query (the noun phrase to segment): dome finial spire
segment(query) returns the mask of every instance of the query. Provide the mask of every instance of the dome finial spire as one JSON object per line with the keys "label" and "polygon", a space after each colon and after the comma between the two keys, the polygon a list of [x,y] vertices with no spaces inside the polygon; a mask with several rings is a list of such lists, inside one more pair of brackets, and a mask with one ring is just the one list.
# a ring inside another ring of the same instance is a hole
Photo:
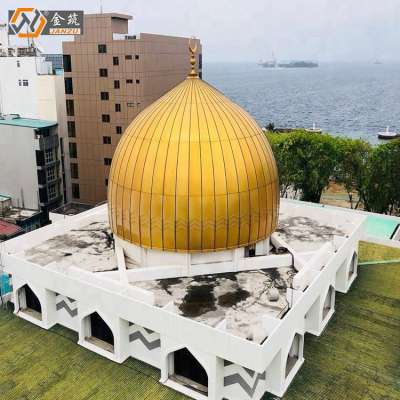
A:
{"label": "dome finial spire", "polygon": [[[197,77],[198,75],[196,69],[196,57],[195,57],[197,50],[197,42],[195,41],[195,37],[191,37],[189,40],[189,44],[190,58],[191,70],[189,74],[189,77]],[[192,38],[194,41],[194,45],[192,45]]]}

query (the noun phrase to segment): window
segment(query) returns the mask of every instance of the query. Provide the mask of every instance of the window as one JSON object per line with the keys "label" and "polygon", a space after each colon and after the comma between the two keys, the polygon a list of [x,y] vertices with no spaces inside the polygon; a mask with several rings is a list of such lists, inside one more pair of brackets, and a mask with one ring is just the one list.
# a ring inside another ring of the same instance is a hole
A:
{"label": "window", "polygon": [[77,163],[70,163],[71,178],[73,179],[77,179],[79,178],[79,174],[78,165]]}
{"label": "window", "polygon": [[111,137],[109,136],[103,136],[103,144],[111,144]]}
{"label": "window", "polygon": [[134,107],[135,105],[135,103],[127,103],[127,107]]}
{"label": "window", "polygon": [[128,60],[132,60],[132,55],[125,55],[125,59]]}
{"label": "window", "polygon": [[120,87],[120,81],[118,80],[114,80],[114,89],[119,89]]}
{"label": "window", "polygon": [[69,154],[71,158],[77,158],[77,147],[76,143],[72,142],[70,142],[69,145]]}
{"label": "window", "polygon": [[107,46],[104,44],[99,44],[98,47],[98,53],[107,53]]}
{"label": "window", "polygon": [[80,193],[79,184],[75,183],[72,183],[71,186],[72,190],[72,194],[73,198],[78,199],[80,198]]}
{"label": "window", "polygon": [[73,94],[73,87],[72,78],[68,77],[64,79],[65,87],[65,94]]}
{"label": "window", "polygon": [[66,102],[66,108],[67,116],[74,116],[74,101],[70,99],[67,99]]}
{"label": "window", "polygon": [[140,84],[140,80],[138,79],[136,79],[136,84]]}
{"label": "window", "polygon": [[18,85],[21,86],[22,86],[22,81],[20,78],[18,81]]}
{"label": "window", "polygon": [[37,172],[38,180],[39,185],[45,185],[46,183],[46,175],[45,170],[41,169],[39,170],[38,168]]}
{"label": "window", "polygon": [[119,64],[119,58],[116,56],[114,56],[113,59],[113,64],[114,66],[118,66]]}
{"label": "window", "polygon": [[39,198],[41,203],[47,203],[48,201],[48,199],[47,188],[39,188]]}
{"label": "window", "polygon": [[101,92],[100,94],[101,100],[109,100],[109,93],[107,92]]}
{"label": "window", "polygon": [[126,82],[128,84],[132,84],[133,82],[133,80],[131,79],[127,79]]}
{"label": "window", "polygon": [[121,112],[121,104],[117,103],[116,105],[115,103],[115,112]]}
{"label": "window", "polygon": [[29,86],[29,83],[27,79],[23,79],[22,82],[23,86],[27,86],[25,87]]}
{"label": "window", "polygon": [[16,63],[18,68],[21,66],[21,65],[19,60],[18,59]]}
{"label": "window", "polygon": [[106,123],[110,122],[110,115],[106,114],[102,114],[102,122],[108,122]]}
{"label": "window", "polygon": [[110,158],[104,158],[104,165],[108,165],[107,166],[111,165],[112,159]]}
{"label": "window", "polygon": [[102,68],[100,69],[99,70],[99,76],[102,77],[108,77],[108,70],[106,68]]}
{"label": "window", "polygon": [[37,150],[35,151],[36,157],[36,165],[39,166],[44,166],[45,164],[44,152],[39,150]]}
{"label": "window", "polygon": [[120,126],[116,126],[116,134],[122,134],[122,127]]}
{"label": "window", "polygon": [[45,162],[46,164],[50,163],[54,161],[54,153],[53,149],[49,149],[45,150]]}
{"label": "window", "polygon": [[138,60],[139,59],[139,55],[135,55],[135,59]]}
{"label": "window", "polygon": [[76,137],[76,134],[75,121],[68,121],[67,123],[68,133],[68,137]]}
{"label": "window", "polygon": [[52,185],[48,187],[48,199],[50,200],[54,199],[57,196],[56,185]]}
{"label": "window", "polygon": [[56,179],[55,167],[54,166],[52,167],[47,169],[47,181],[49,182],[54,180],[55,179]]}
{"label": "window", "polygon": [[72,71],[71,66],[71,56],[69,55],[63,55],[63,66],[64,72],[70,72]]}
{"label": "window", "polygon": [[108,178],[106,178],[105,181],[105,186],[108,186]]}

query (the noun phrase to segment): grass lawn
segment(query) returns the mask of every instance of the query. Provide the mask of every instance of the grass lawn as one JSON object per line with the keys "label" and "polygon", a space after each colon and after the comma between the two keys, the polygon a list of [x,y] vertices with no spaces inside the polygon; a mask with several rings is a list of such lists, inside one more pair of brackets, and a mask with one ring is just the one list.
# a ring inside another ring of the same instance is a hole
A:
{"label": "grass lawn", "polygon": [[[336,312],[322,336],[318,338],[306,334],[305,349],[305,363],[284,398],[288,400],[310,399],[315,400],[370,400],[400,400],[400,263],[360,267],[359,276],[348,295],[336,294]],[[159,371],[131,358],[121,366],[105,359],[77,345],[75,333],[59,327],[46,331],[16,317],[10,312],[0,309],[0,399],[15,400],[95,400],[99,399],[110,400],[178,400],[187,398],[158,383]],[[365,245],[363,256],[380,250]],[[265,395],[263,400],[274,399],[269,395]]]}
{"label": "grass lawn", "polygon": [[359,249],[359,262],[379,261],[390,260],[396,260],[396,261],[400,260],[400,249],[381,245],[372,243],[364,242],[360,242]]}

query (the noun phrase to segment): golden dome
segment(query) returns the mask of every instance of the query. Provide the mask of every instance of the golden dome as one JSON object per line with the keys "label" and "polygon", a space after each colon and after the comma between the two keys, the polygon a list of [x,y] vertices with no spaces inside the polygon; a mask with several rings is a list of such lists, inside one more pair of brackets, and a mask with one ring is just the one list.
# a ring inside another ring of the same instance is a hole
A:
{"label": "golden dome", "polygon": [[110,173],[108,195],[110,224],[115,235],[127,241],[142,247],[163,250],[193,252],[221,250],[245,246],[266,238],[276,229],[279,203],[278,173],[274,157],[263,132],[250,115],[196,75],[192,70],[187,79],[140,113],[127,128],[118,145],[114,155]]}

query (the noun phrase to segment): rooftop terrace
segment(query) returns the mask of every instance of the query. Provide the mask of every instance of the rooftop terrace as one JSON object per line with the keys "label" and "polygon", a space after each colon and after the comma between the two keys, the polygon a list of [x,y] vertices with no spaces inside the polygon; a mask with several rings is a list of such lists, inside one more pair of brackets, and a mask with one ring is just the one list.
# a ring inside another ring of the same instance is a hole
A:
{"label": "rooftop terrace", "polygon": [[[396,400],[400,399],[400,372],[399,366],[400,354],[400,264],[381,265],[360,267],[359,276],[352,289],[347,295],[337,294],[336,313],[321,337],[306,336],[305,355],[306,361],[283,400],[341,400],[346,398],[354,400],[375,399]],[[182,400],[186,397],[158,383],[159,371],[141,362],[131,359],[119,365],[77,345],[76,334],[63,328],[55,327],[50,331],[43,330],[0,308],[0,396],[7,399],[78,400],[138,399],[143,400]],[[400,251],[373,245],[362,244],[360,257],[363,261],[379,259],[383,253],[386,259],[400,259]],[[266,395],[263,400],[272,400],[274,396]]]}
{"label": "rooftop terrace", "polygon": [[[288,303],[285,296],[287,287],[291,286],[292,277],[296,273],[295,268],[279,268],[212,275],[206,275],[191,277],[167,279],[152,281],[138,282],[134,285],[150,291],[154,293],[157,307],[166,307],[170,311],[213,327],[217,327],[224,321],[224,329],[228,332],[237,336],[260,343],[266,338],[267,334],[263,325],[262,315],[268,315],[272,317],[281,318],[288,309]],[[278,289],[278,296],[274,301],[270,300],[270,290],[274,288]]]}
{"label": "rooftop terrace", "polygon": [[61,268],[73,266],[92,272],[110,271],[117,268],[112,241],[111,232],[109,228],[108,222],[100,218],[98,221],[90,222],[85,225],[70,230],[62,234],[56,235],[36,246],[31,247],[19,254],[23,258],[31,262],[41,266],[45,266],[51,263],[57,263],[57,267]]}
{"label": "rooftop terrace", "polygon": [[[168,311],[256,343],[263,343],[273,328],[268,317],[280,319],[288,312],[287,288],[291,288],[293,279],[297,272],[291,265],[289,256],[287,264],[271,264],[256,270],[245,270],[237,272],[208,274],[199,276],[164,279],[145,278],[141,277],[131,282],[132,291],[135,287],[145,290],[152,299],[154,306],[164,308]],[[60,221],[52,226],[53,233],[46,236],[34,232],[35,241],[27,244],[16,256],[45,268],[55,269],[62,273],[67,273],[67,269],[95,272],[97,277],[112,280],[112,275],[101,272],[117,271],[117,262],[114,250],[112,237],[108,221],[107,206],[103,205],[78,215],[76,219]],[[364,217],[330,210],[311,208],[283,202],[281,209],[278,235],[296,251],[306,254],[317,250],[328,242],[332,242],[335,234],[343,237],[351,233]],[[92,278],[84,274],[78,277],[84,280]],[[119,280],[119,273],[111,273]]]}

